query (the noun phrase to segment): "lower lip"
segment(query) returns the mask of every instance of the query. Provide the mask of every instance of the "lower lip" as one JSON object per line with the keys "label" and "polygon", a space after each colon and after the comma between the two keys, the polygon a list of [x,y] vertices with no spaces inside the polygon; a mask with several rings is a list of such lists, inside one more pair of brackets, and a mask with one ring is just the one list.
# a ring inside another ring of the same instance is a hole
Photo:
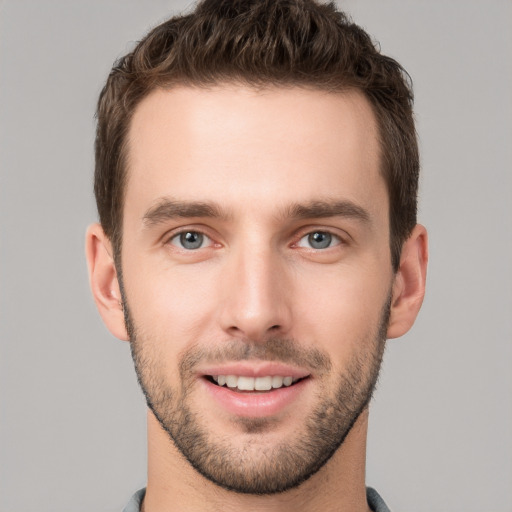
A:
{"label": "lower lip", "polygon": [[310,379],[306,378],[288,387],[284,387],[265,392],[237,392],[223,386],[219,386],[202,377],[201,380],[209,393],[218,404],[229,413],[238,416],[245,417],[258,418],[274,416],[280,413],[297,400],[300,394],[303,393]]}

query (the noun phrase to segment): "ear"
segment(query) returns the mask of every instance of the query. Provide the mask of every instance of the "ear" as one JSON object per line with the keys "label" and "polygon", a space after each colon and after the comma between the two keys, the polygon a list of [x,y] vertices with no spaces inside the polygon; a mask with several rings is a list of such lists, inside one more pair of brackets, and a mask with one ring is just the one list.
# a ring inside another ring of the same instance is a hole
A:
{"label": "ear", "polygon": [[411,234],[402,247],[400,265],[394,280],[389,324],[387,338],[396,338],[402,336],[412,327],[423,301],[425,291],[426,273],[428,258],[428,242],[426,229],[418,223],[413,230]]}
{"label": "ear", "polygon": [[87,229],[86,238],[86,255],[88,267],[90,285],[97,308],[108,330],[116,337],[127,342],[129,338],[125,325],[124,315],[119,284],[113,257],[112,246],[108,238],[99,224],[93,224]]}

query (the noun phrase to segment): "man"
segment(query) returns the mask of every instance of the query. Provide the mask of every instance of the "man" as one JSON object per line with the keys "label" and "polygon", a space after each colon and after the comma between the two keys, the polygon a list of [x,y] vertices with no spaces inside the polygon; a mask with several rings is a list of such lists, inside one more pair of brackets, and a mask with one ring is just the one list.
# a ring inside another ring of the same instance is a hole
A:
{"label": "man", "polygon": [[401,336],[412,326],[423,300],[427,257],[427,231],[415,222],[419,163],[412,111],[412,94],[401,66],[376,50],[368,35],[331,6],[308,0],[205,0],[189,15],[173,18],[156,28],[115,66],[99,99],[95,187],[100,223],[89,227],[86,244],[91,286],[101,316],[114,336],[130,342],[137,375],[148,404],[148,487],[136,493],[125,511],[254,510],[388,511],[378,493],[365,487],[365,450],[369,402],[376,382],[386,339]]}

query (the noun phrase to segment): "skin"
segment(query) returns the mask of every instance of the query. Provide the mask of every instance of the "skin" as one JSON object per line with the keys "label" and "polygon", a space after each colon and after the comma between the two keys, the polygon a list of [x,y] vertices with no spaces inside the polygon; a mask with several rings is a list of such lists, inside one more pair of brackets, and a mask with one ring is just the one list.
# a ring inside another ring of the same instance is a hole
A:
{"label": "skin", "polygon": [[[333,368],[325,375],[312,375],[295,403],[272,416],[272,426],[250,435],[234,415],[224,410],[193,380],[188,406],[200,415],[212,440],[228,436],[231,446],[242,449],[250,437],[256,447],[251,457],[284,441],[300,439],[306,422],[322,395],[333,393],[339,376],[344,374],[353,359],[376,350],[374,341],[384,305],[391,300],[387,338],[399,337],[412,326],[423,300],[427,259],[427,231],[418,224],[404,245],[398,273],[392,271],[389,243],[389,199],[380,168],[376,121],[368,101],[358,92],[330,93],[299,88],[268,88],[260,90],[230,84],[207,89],[180,87],[167,91],[154,91],[140,103],[133,118],[129,138],[129,164],[125,198],[121,260],[125,295],[137,333],[151,358],[158,361],[165,384],[177,390],[181,386],[178,362],[192,347],[221,349],[230,341],[264,346],[271,336],[289,339],[305,350],[316,348],[328,356]],[[144,505],[146,512],[201,510],[367,510],[364,476],[368,410],[364,409],[335,455],[307,481],[286,493],[261,496],[233,493],[205,479],[185,460],[153,414],[148,410],[148,486]],[[97,223],[89,228],[86,242],[91,285],[98,308],[109,330],[118,338],[128,340],[119,285],[110,242]],[[212,217],[196,210],[193,217],[172,217],[154,214],[164,201],[207,202],[221,209],[223,215]],[[180,248],[178,233],[182,229],[204,233],[207,241],[197,251]],[[297,205],[341,203],[345,207],[335,215],[325,210],[319,218],[310,207],[297,216]],[[324,249],[312,248],[308,234],[327,231],[333,235],[332,244]]]}

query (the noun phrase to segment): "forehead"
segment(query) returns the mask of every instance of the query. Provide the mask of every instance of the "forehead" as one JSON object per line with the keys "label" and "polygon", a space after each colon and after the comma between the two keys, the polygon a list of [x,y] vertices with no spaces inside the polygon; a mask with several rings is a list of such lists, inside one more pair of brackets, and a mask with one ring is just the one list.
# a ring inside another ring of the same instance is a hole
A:
{"label": "forehead", "polygon": [[125,192],[125,215],[139,215],[162,197],[176,197],[182,200],[198,200],[222,202],[227,206],[245,208],[250,204],[258,204],[261,211],[270,212],[287,204],[335,197],[365,204],[370,210],[387,209],[387,196],[384,182],[379,171],[379,149],[376,121],[369,102],[359,92],[332,93],[295,87],[258,89],[231,85],[210,88],[178,87],[168,90],[156,90],[143,100],[135,111],[130,128],[128,144],[128,175]]}

